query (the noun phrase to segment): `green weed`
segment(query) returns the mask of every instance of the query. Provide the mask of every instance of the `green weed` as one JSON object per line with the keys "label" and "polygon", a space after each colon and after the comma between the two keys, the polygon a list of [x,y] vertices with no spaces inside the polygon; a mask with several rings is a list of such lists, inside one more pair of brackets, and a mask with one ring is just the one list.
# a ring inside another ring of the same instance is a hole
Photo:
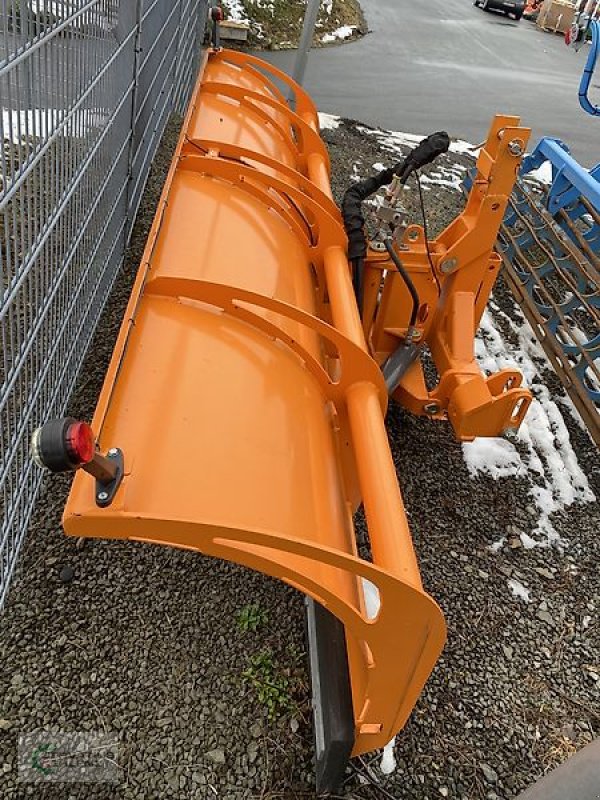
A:
{"label": "green weed", "polygon": [[237,617],[237,623],[241,630],[245,632],[249,631],[253,632],[268,623],[268,613],[257,604],[251,604],[242,608]]}
{"label": "green weed", "polygon": [[255,689],[259,703],[265,708],[269,720],[274,720],[285,712],[295,710],[295,703],[292,696],[292,687],[290,678],[280,669],[274,660],[271,652],[265,651],[250,657],[248,666],[242,674],[242,678]]}

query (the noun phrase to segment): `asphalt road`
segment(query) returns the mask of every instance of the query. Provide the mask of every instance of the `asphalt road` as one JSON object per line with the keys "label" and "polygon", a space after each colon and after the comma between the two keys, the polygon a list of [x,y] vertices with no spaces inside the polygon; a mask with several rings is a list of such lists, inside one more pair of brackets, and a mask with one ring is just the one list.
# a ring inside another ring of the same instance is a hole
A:
{"label": "asphalt road", "polygon": [[[587,53],[576,53],[565,46],[561,36],[542,32],[529,21],[516,22],[495,11],[487,13],[473,6],[471,0],[361,0],[372,33],[355,43],[312,51],[306,76],[306,86],[322,110],[392,129],[424,134],[443,127],[453,135],[476,143],[484,139],[494,113],[517,114],[533,129],[533,141],[544,135],[556,136],[568,143],[575,156],[588,167],[600,161],[600,123],[587,115],[578,106],[577,89]],[[289,70],[296,53],[284,51],[260,55]]]}

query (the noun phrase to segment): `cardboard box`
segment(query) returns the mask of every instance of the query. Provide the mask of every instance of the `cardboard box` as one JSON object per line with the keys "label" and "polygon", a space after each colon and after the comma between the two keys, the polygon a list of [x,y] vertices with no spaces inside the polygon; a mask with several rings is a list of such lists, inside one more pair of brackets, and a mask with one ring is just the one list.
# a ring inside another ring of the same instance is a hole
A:
{"label": "cardboard box", "polygon": [[537,26],[547,31],[552,31],[563,34],[570,28],[573,22],[576,11],[576,6],[572,3],[565,0],[544,0],[544,1],[537,20]]}

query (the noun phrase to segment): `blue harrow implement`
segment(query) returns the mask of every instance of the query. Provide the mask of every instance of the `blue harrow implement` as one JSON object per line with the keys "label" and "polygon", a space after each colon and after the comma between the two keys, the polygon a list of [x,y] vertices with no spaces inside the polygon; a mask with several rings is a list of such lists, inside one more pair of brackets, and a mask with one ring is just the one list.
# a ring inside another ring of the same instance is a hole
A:
{"label": "blue harrow implement", "polygon": [[[596,443],[600,446],[600,164],[587,171],[572,157],[566,144],[556,139],[546,137],[541,140],[533,152],[525,158],[499,235],[498,250],[503,257],[506,277],[513,293]],[[600,50],[600,23],[585,12],[585,7],[566,36],[567,43],[577,47],[591,40],[589,53],[579,89],[579,101],[585,111],[594,116],[600,116],[600,107],[593,105],[589,98],[589,89]]]}

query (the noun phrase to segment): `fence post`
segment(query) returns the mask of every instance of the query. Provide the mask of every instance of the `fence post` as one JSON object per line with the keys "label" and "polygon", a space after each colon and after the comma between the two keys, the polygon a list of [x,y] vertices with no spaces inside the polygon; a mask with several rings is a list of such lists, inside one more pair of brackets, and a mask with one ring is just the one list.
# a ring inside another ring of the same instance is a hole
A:
{"label": "fence post", "polygon": [[173,73],[171,99],[171,112],[176,107],[178,86],[177,85],[178,77],[181,73],[180,67],[181,63],[181,46],[182,12],[182,0],[178,0],[179,9],[177,35],[177,46],[176,53],[173,64]]}
{"label": "fence post", "polygon": [[136,33],[134,39],[134,50],[132,84],[132,92],[130,126],[130,136],[128,152],[128,157],[127,180],[128,184],[127,193],[127,211],[126,234],[124,248],[126,249],[134,222],[131,218],[131,199],[132,187],[134,186],[133,163],[135,156],[135,123],[137,111],[137,100],[139,79],[140,57],[141,47],[140,49],[142,18],[142,6],[143,0],[136,0],[135,5],[135,23]]}

